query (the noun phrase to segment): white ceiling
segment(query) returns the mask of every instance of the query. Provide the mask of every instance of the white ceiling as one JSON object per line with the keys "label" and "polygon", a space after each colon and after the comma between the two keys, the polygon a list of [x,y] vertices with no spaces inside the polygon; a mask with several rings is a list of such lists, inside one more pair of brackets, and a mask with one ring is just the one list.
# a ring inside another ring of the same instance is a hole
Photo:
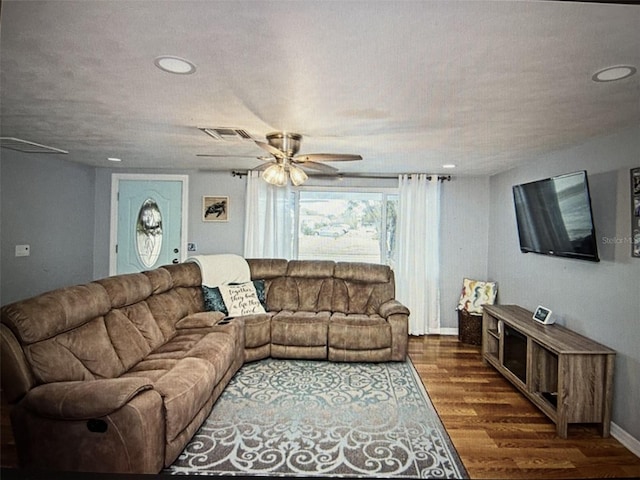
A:
{"label": "white ceiling", "polygon": [[[640,73],[619,82],[595,83],[590,77],[601,68],[624,63],[640,67],[640,7],[634,5],[537,1],[248,1],[1,1],[1,137],[15,137],[70,151],[63,158],[96,166],[160,168],[248,169],[262,163],[252,157],[265,153],[251,142],[215,141],[196,127],[234,127],[243,129],[259,140],[274,129],[303,133],[302,153],[360,153],[365,161],[335,164],[343,172],[361,173],[442,172],[442,164],[455,163],[455,175],[485,175],[503,171],[542,154],[640,123]],[[158,55],[177,55],[198,65],[194,75],[174,75],[159,70],[153,63]],[[201,158],[196,154],[247,155],[247,157]],[[107,157],[121,157],[120,165],[106,161]]]}

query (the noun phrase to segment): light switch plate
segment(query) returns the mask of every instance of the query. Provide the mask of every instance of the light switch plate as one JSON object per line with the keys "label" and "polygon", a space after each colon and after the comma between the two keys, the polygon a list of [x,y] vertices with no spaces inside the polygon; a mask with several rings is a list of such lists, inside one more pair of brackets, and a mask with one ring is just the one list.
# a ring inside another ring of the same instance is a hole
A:
{"label": "light switch plate", "polygon": [[16,257],[20,257],[29,256],[30,254],[30,246],[28,245],[16,245],[15,248],[15,255]]}

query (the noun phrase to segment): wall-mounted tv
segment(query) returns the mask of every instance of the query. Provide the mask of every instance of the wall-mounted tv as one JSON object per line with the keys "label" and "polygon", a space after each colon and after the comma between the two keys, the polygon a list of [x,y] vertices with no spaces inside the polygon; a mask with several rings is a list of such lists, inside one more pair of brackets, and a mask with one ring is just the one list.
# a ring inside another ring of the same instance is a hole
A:
{"label": "wall-mounted tv", "polygon": [[521,251],[595,261],[599,260],[587,175],[586,171],[577,172],[513,186],[513,192],[520,246]]}

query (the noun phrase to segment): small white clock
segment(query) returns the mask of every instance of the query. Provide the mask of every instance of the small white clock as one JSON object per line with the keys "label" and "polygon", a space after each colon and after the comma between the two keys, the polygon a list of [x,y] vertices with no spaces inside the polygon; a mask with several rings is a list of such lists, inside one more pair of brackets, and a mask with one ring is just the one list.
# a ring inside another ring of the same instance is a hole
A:
{"label": "small white clock", "polygon": [[542,306],[538,306],[535,311],[533,315],[533,319],[538,322],[543,324],[548,325],[555,323],[555,319],[551,315],[552,311],[547,308]]}

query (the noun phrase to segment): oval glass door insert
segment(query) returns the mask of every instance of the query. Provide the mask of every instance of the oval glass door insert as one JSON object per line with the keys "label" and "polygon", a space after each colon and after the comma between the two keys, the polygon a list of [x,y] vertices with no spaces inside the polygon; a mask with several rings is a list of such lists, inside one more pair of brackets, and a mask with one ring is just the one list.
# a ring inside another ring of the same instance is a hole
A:
{"label": "oval glass door insert", "polygon": [[158,259],[161,251],[163,237],[162,220],[162,215],[156,201],[152,198],[148,198],[143,203],[138,214],[136,224],[136,247],[139,258],[141,262],[145,267],[150,268],[154,266]]}

